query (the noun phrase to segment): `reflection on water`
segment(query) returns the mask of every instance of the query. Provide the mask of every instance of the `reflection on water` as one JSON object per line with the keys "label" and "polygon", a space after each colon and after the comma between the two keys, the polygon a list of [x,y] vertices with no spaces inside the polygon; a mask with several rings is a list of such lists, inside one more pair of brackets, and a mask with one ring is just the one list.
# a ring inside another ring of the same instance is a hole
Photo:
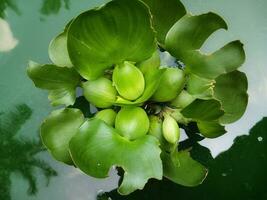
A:
{"label": "reflection on water", "polygon": [[267,118],[264,118],[252,128],[249,135],[241,136],[236,138],[233,145],[230,149],[213,159],[208,149],[200,145],[196,144],[191,152],[192,156],[201,162],[209,168],[209,175],[202,185],[192,188],[179,186],[167,180],[161,181],[150,181],[143,191],[138,191],[126,197],[120,196],[115,190],[109,193],[106,193],[99,195],[99,200],[102,200],[110,198],[116,200],[164,200],[170,200],[174,197],[193,200],[197,199],[201,200],[214,199],[223,200],[227,199],[262,200],[267,200],[267,194],[266,188],[267,180],[266,181],[267,174],[267,150]]}
{"label": "reflection on water", "polygon": [[[220,198],[216,194],[227,193],[232,196],[236,186],[236,195],[244,189],[244,194],[253,195],[256,191],[263,196],[262,186],[266,185],[261,178],[266,178],[266,172],[262,171],[262,167],[266,167],[266,156],[261,148],[266,148],[266,134],[257,134],[255,128],[251,131],[251,135],[241,137],[237,141],[245,141],[242,145],[237,142],[232,146],[231,150],[213,159],[211,155],[216,155],[230,147],[237,136],[248,132],[251,127],[264,116],[267,116],[266,104],[267,100],[267,55],[267,17],[266,10],[267,0],[223,0],[182,0],[188,10],[195,14],[213,11],[225,18],[229,27],[229,31],[218,31],[206,43],[204,50],[210,52],[218,48],[231,40],[240,39],[245,45],[247,60],[241,70],[247,73],[249,84],[249,90],[250,98],[247,113],[236,123],[227,127],[228,133],[220,138],[212,140],[204,140],[201,144],[210,148],[211,152],[203,147],[198,146],[202,156],[207,155],[206,165],[210,167],[210,175],[204,185],[194,189],[182,188],[167,181],[151,183],[151,189],[147,188],[145,192],[138,193],[136,198],[151,199],[169,199],[184,197],[188,199],[197,199],[197,194],[204,199],[203,195],[210,195],[210,199]],[[26,75],[26,66],[29,59],[33,59],[41,63],[49,63],[47,48],[51,39],[60,32],[68,21],[82,11],[89,9],[107,2],[108,0],[26,0],[0,0],[0,16],[5,19],[10,26],[14,36],[20,42],[13,50],[6,53],[0,53],[0,102],[1,108],[11,109],[21,102],[26,102],[33,110],[32,117],[21,127],[16,136],[22,136],[29,141],[36,139],[36,134],[43,119],[47,116],[51,109],[48,103],[47,94],[43,91],[36,89]],[[109,179],[101,180],[89,177],[72,167],[65,166],[51,158],[47,153],[43,152],[39,156],[48,162],[52,167],[58,171],[59,175],[51,179],[49,186],[45,187],[45,178],[36,173],[37,179],[40,186],[36,196],[28,196],[26,192],[25,180],[18,175],[13,173],[10,179],[10,173],[0,171],[5,188],[1,187],[9,194],[9,188],[11,185],[11,196],[13,200],[45,200],[49,199],[80,200],[94,200],[98,190],[109,191],[116,188],[118,179],[114,171]],[[255,127],[264,127],[258,129],[266,129],[266,118]],[[228,199],[249,199],[242,196],[224,197]],[[116,199],[122,198],[112,193]],[[250,160],[242,157],[247,154]],[[40,16],[45,19],[40,22]],[[188,198],[190,193],[193,198]],[[128,198],[134,199],[134,195]],[[251,155],[255,154],[255,158]]]}
{"label": "reflection on water", "polygon": [[56,171],[51,168],[47,163],[42,160],[35,157],[38,153],[44,150],[40,141],[27,140],[22,138],[17,138],[16,135],[25,122],[29,119],[32,113],[31,109],[25,104],[17,105],[14,110],[7,113],[1,113],[0,120],[0,153],[1,151],[0,160],[0,200],[10,200],[11,198],[10,189],[11,191],[11,182],[10,177],[12,173],[20,173],[28,182],[29,186],[28,190],[28,194],[32,195],[37,193],[38,189],[37,188],[35,175],[34,170],[35,167],[39,168],[44,174],[47,179],[47,184],[48,184],[50,177],[57,175]]}
{"label": "reflection on water", "polygon": [[0,3],[0,18],[4,18],[6,15],[5,11],[8,7],[9,8],[14,11],[18,14],[20,13],[18,8],[15,2],[17,0],[1,0]]}
{"label": "reflection on water", "polygon": [[56,14],[57,14],[62,6],[63,3],[65,8],[65,9],[69,9],[69,2],[70,4],[69,0],[43,0],[43,4],[41,8],[41,13],[45,15]]}
{"label": "reflection on water", "polygon": [[0,52],[7,52],[11,50],[16,47],[17,43],[18,45],[18,40],[15,38],[14,37],[9,25],[8,22],[0,18]]}
{"label": "reflection on water", "polygon": [[[56,14],[57,14],[62,6],[63,4],[65,8],[65,9],[69,9],[70,0],[42,0],[42,5],[40,9],[40,12],[45,15]],[[19,0],[0,0],[0,18],[2,18],[6,17],[6,9],[9,8],[14,11],[18,14],[21,14],[21,12],[17,4],[17,1]],[[31,2],[30,0],[26,0],[24,1],[30,4]]]}

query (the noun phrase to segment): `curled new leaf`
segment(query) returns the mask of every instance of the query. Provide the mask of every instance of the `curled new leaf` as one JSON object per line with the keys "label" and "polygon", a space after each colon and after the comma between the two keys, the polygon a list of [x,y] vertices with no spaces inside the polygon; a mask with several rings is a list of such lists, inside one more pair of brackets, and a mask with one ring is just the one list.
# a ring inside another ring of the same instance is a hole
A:
{"label": "curled new leaf", "polygon": [[72,164],[72,160],[69,153],[69,142],[76,133],[81,124],[84,122],[84,118],[82,112],[78,109],[67,108],[65,109],[57,110],[52,112],[44,121],[41,126],[41,137],[44,144],[48,149],[50,153],[54,156],[55,159],[68,164]]}
{"label": "curled new leaf", "polygon": [[145,86],[145,82],[144,77],[142,73],[137,67],[127,61],[116,66],[113,72],[112,78],[114,86],[115,86],[119,94],[126,99],[130,100],[134,100],[141,96],[144,90]]}
{"label": "curled new leaf", "polygon": [[83,125],[82,125],[77,133],[70,142],[70,150],[74,164],[84,172],[89,175],[100,178],[104,178],[108,176],[109,169],[114,165],[122,167],[125,171],[123,180],[118,190],[121,194],[125,195],[130,193],[137,189],[142,189],[147,181],[151,178],[162,179],[162,165],[160,157],[160,150],[158,140],[151,136],[145,136],[139,139],[132,141],[127,140],[118,134],[116,130],[100,120],[96,119],[86,121]]}
{"label": "curled new leaf", "polygon": [[240,67],[244,63],[245,55],[243,45],[240,41],[234,41],[229,43],[217,51],[209,55],[206,55],[200,52],[199,50],[208,37],[214,32],[219,29],[227,29],[227,25],[221,17],[213,13],[208,13],[200,15],[197,16],[193,16],[189,14],[185,15],[182,19],[175,23],[173,27],[169,31],[166,37],[165,45],[167,50],[174,56],[184,62],[186,66],[188,71],[201,77],[209,79],[213,79],[220,75],[233,71]]}
{"label": "curled new leaf", "polygon": [[145,88],[143,93],[139,98],[134,101],[130,101],[122,98],[120,97],[117,98],[116,103],[118,105],[140,105],[149,99],[154,93],[157,89],[160,83],[160,81],[166,69],[156,69],[158,70],[153,70],[149,73],[146,73],[144,77],[145,79]]}
{"label": "curled new leaf", "polygon": [[137,0],[114,0],[97,9],[87,11],[78,16],[70,25],[68,33],[68,49],[71,60],[74,66],[83,77],[88,80],[97,78],[103,74],[104,70],[109,68],[124,61],[128,61],[139,62],[149,58],[156,49],[155,33],[152,28],[149,10],[145,4]]}

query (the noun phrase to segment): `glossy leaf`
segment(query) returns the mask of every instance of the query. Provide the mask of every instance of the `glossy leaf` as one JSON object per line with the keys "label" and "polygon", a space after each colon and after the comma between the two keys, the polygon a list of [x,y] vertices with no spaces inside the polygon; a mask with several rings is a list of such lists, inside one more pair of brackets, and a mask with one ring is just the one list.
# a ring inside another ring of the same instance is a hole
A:
{"label": "glossy leaf", "polygon": [[207,169],[202,165],[190,157],[190,153],[186,151],[182,151],[178,152],[174,152],[170,154],[168,153],[163,152],[161,157],[162,157],[163,164],[164,176],[176,183],[185,186],[196,186],[202,183],[205,178],[207,175]]}
{"label": "glossy leaf", "polygon": [[204,137],[209,138],[215,138],[220,136],[226,133],[226,131],[224,127],[224,126],[221,125],[217,122],[204,122],[200,121],[196,123],[198,124],[197,125],[200,132]]}
{"label": "glossy leaf", "polygon": [[190,94],[196,98],[203,99],[211,99],[213,96],[214,91],[213,90],[215,81],[213,80],[206,79],[193,74],[189,74],[187,82],[187,87],[186,87],[189,94]]}
{"label": "glossy leaf", "polygon": [[119,94],[124,98],[130,100],[135,100],[139,97],[141,96],[144,91],[145,86],[145,82],[144,77],[141,71],[135,66],[131,63],[126,61],[116,66],[113,71],[112,78],[113,84],[116,88]]}
{"label": "glossy leaf", "polygon": [[192,103],[181,111],[182,115],[187,118],[190,118],[195,120],[206,121],[212,121],[216,120],[224,114],[224,112],[221,108],[221,105],[219,101],[213,99],[211,100],[203,100],[197,99]]}
{"label": "glossy leaf", "polygon": [[113,86],[112,81],[106,78],[102,77],[99,78],[95,80],[90,80],[83,83],[82,86],[84,93],[85,98],[92,104],[97,107],[102,108],[106,108],[111,107],[116,100],[117,92],[115,87]]}
{"label": "glossy leaf", "polygon": [[51,104],[55,106],[63,104],[67,105],[71,105],[75,102],[76,94],[76,88],[80,81],[80,77],[74,69],[65,67],[60,67],[53,65],[40,65],[36,63],[30,62],[27,69],[27,73],[34,83],[36,87],[43,89],[49,90],[49,99],[51,100]]}
{"label": "glossy leaf", "polygon": [[203,15],[193,16],[188,14],[182,18],[182,19],[175,23],[168,33],[166,37],[166,43],[165,41],[166,48],[171,54],[179,59],[184,62],[186,66],[188,71],[201,77],[209,79],[213,79],[222,74],[230,72],[235,70],[243,64],[245,59],[245,55],[243,45],[240,41],[234,41],[229,43],[220,49],[213,53],[208,55],[201,53],[199,50],[210,35],[217,30],[222,29],[227,29],[227,26],[224,20],[219,16],[213,13],[201,14]]}
{"label": "glossy leaf", "polygon": [[165,140],[164,136],[163,135],[162,126],[163,122],[161,118],[157,116],[153,115],[149,116],[149,126],[148,135],[151,135],[157,138],[160,143],[160,147],[165,151],[170,152],[174,151],[172,150],[176,147],[176,143],[175,145],[171,144]]}
{"label": "glossy leaf", "polygon": [[50,101],[52,106],[56,106],[64,104],[67,105],[72,105],[75,101],[76,97],[76,93],[75,88],[64,88],[60,89],[52,90],[49,92],[48,98]]}
{"label": "glossy leaf", "polygon": [[159,43],[163,46],[164,46],[165,40],[166,35],[169,30],[180,18],[186,14],[186,11],[184,5],[178,0],[167,0],[169,1],[163,0],[141,0],[149,6],[151,13],[153,17],[153,25],[157,33],[157,38]]}
{"label": "glossy leaf", "polygon": [[151,98],[153,101],[160,102],[167,102],[172,100],[181,92],[185,85],[186,79],[186,77],[184,71],[180,69],[176,68],[166,68],[166,70],[163,74],[162,79],[161,77],[160,83],[157,89]]}
{"label": "glossy leaf", "polygon": [[196,98],[194,97],[185,90],[184,90],[179,94],[178,95],[170,104],[172,106],[178,109],[182,109],[186,107],[193,102]]}
{"label": "glossy leaf", "polygon": [[78,134],[74,136],[70,143],[70,150],[74,163],[85,173],[94,177],[100,178],[104,178],[108,176],[109,169],[114,165],[122,167],[125,171],[123,180],[118,190],[121,194],[126,195],[137,189],[142,189],[149,178],[162,179],[162,165],[160,157],[160,150],[158,140],[151,136],[146,136],[134,141],[130,141],[120,136],[115,129],[109,126],[100,120],[96,119],[92,120],[89,120],[84,123],[79,130]]}
{"label": "glossy leaf", "polygon": [[67,109],[62,109],[54,111],[48,116],[42,124],[40,129],[42,141],[49,151],[54,157],[57,160],[68,164],[72,164],[72,160],[69,153],[69,141],[76,133],[81,124],[85,121],[82,113],[79,109],[65,108]]}
{"label": "glossy leaf", "polygon": [[166,69],[157,69],[159,70],[154,70],[149,73],[146,73],[144,77],[145,79],[145,89],[143,93],[137,100],[133,101],[131,101],[118,97],[116,103],[118,105],[140,105],[144,102],[148,100],[154,93],[157,89],[160,83],[160,81]]}
{"label": "glossy leaf", "polygon": [[112,109],[105,109],[103,110],[102,110],[96,113],[95,118],[99,119],[103,121],[109,125],[110,126],[114,126],[117,113]]}
{"label": "glossy leaf", "polygon": [[78,16],[70,25],[68,33],[68,49],[72,63],[82,76],[86,79],[95,79],[102,75],[105,69],[111,68],[114,64],[118,64],[124,61],[140,62],[149,58],[156,49],[155,34],[152,28],[149,10],[146,5],[139,1],[135,0],[114,0],[101,7],[85,12]]}
{"label": "glossy leaf", "polygon": [[232,123],[233,122],[239,119],[244,113],[246,109],[248,101],[248,93],[247,95],[248,84],[246,76],[243,72],[235,71],[224,75],[222,75],[215,79],[216,82],[214,90],[214,97],[220,101],[222,105],[222,107],[225,112],[225,114],[220,118],[220,122],[224,124]]}
{"label": "glossy leaf", "polygon": [[157,70],[160,66],[160,61],[161,63],[159,52],[160,51],[156,50],[149,59],[148,59],[136,64],[137,68],[138,66],[139,68],[143,74],[149,73],[154,70]]}
{"label": "glossy leaf", "polygon": [[50,43],[48,52],[51,60],[55,65],[62,67],[72,67],[73,65],[70,60],[67,48],[67,33],[68,32],[64,31],[54,38]]}
{"label": "glossy leaf", "polygon": [[118,113],[115,120],[115,127],[118,133],[122,136],[130,140],[134,140],[144,136],[147,134],[149,127],[149,119],[146,113],[142,108],[138,107],[124,107],[126,108],[121,108],[121,109]]}

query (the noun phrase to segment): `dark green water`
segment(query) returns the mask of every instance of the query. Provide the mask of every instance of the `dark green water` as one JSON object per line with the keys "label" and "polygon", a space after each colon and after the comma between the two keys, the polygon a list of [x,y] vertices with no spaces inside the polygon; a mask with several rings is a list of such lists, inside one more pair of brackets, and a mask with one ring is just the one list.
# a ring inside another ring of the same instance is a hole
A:
{"label": "dark green water", "polygon": [[[4,13],[0,13],[0,52],[0,112],[8,113],[20,104],[25,104],[32,110],[32,114],[17,133],[18,138],[23,137],[29,140],[38,139],[38,128],[41,122],[52,109],[49,104],[46,92],[35,88],[32,83],[27,77],[25,70],[29,59],[42,63],[49,62],[47,48],[50,41],[63,27],[70,19],[82,11],[103,4],[105,0],[0,0],[0,11],[4,10]],[[182,0],[188,10],[195,14],[211,11],[218,13],[226,20],[229,26],[229,31],[217,31],[207,42],[203,50],[207,52],[213,51],[231,40],[240,39],[245,45],[247,59],[241,70],[247,73],[249,84],[249,104],[245,115],[237,122],[227,127],[228,133],[220,138],[201,142],[201,144],[210,148],[213,156],[217,156],[221,152],[230,148],[237,136],[249,134],[249,130],[267,114],[266,104],[267,100],[267,55],[267,16],[266,12],[267,0],[223,0]],[[267,180],[266,170],[259,167],[260,163],[266,164],[267,151],[266,144],[267,137],[266,120],[261,122],[261,128],[253,129],[255,133],[247,139],[249,144],[238,148],[234,146],[229,151],[229,155],[218,157],[221,166],[230,165],[225,170],[236,169],[236,166],[231,167],[232,160],[226,157],[230,155],[246,155],[248,147],[256,155],[256,159],[240,160],[240,169],[247,165],[248,172],[242,171],[245,177],[252,171],[258,172],[253,178],[243,179],[237,175],[234,180],[230,178],[225,180],[219,179],[230,174],[222,168],[220,172],[214,172],[208,183],[199,189],[187,190],[174,186],[168,182],[161,184],[154,184],[144,192],[131,197],[133,199],[175,199],[179,197],[179,192],[183,199],[187,197],[186,193],[193,193],[186,199],[193,199],[197,196],[201,199],[215,199],[212,195],[202,195],[214,191],[220,191],[219,195],[227,199],[267,199],[266,192],[259,187],[251,187],[260,184],[267,184],[262,177]],[[99,191],[109,191],[116,188],[118,178],[113,172],[110,178],[104,180],[94,179],[83,174],[74,168],[66,166],[55,161],[45,151],[35,156],[45,161],[58,172],[58,176],[51,178],[50,184],[46,187],[46,179],[41,170],[34,167],[34,174],[36,175],[38,192],[35,196],[29,196],[27,192],[28,186],[27,180],[18,172],[11,173],[11,182],[10,195],[12,200],[42,200],[53,199],[76,200],[94,200]],[[5,32],[11,38],[10,31],[8,34],[8,24],[14,38],[1,40]],[[230,188],[234,188],[238,185],[245,185],[246,191],[241,186],[234,190],[225,190],[223,183]],[[258,196],[237,196],[247,191]],[[210,160],[210,166],[218,166],[217,162]],[[15,155],[9,159],[16,161]],[[112,199],[120,199],[115,194]],[[211,186],[217,183],[218,188]],[[3,10],[3,5],[9,5]],[[0,157],[5,154],[0,151]],[[6,53],[2,51],[12,49]],[[153,193],[157,195],[151,197]],[[219,174],[220,178],[215,177]],[[232,196],[225,195],[232,194]]]}

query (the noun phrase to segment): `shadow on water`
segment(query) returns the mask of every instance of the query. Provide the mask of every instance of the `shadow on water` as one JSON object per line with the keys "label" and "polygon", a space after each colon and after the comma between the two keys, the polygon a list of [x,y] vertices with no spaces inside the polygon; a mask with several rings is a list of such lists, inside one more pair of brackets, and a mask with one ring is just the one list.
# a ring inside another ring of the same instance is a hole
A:
{"label": "shadow on water", "polygon": [[[42,5],[40,9],[41,14],[46,15],[57,14],[63,5],[64,7],[64,8],[68,10],[70,5],[70,0],[42,0]],[[17,5],[17,0],[0,0],[0,18],[5,18],[6,15],[5,12],[6,9],[9,8],[19,15],[21,14],[19,7]],[[28,1],[30,0],[26,0]]]}
{"label": "shadow on water", "polygon": [[50,167],[46,162],[35,157],[34,156],[40,152],[45,150],[44,149],[40,141],[33,141],[15,137],[22,126],[31,117],[32,111],[26,104],[22,104],[17,106],[16,106],[14,110],[7,113],[0,113],[0,200],[11,200],[10,192],[11,186],[11,182],[10,177],[12,173],[19,173],[27,180],[29,185],[28,194],[31,195],[36,194],[38,190],[37,188],[35,175],[34,173],[34,169],[37,168],[41,169],[47,179],[47,184],[49,183],[49,179],[53,176],[57,176],[57,172]]}
{"label": "shadow on water", "polygon": [[109,199],[120,200],[131,200],[135,199],[142,200],[166,200],[173,199],[176,197],[181,199],[183,198],[192,200],[196,199],[203,200],[214,199],[221,200],[230,199],[259,200],[267,200],[267,193],[266,188],[267,182],[266,178],[267,174],[267,117],[265,117],[250,130],[250,134],[237,137],[229,150],[222,153],[213,159],[208,149],[198,144],[195,144],[191,153],[193,157],[201,162],[209,168],[209,175],[202,185],[193,188],[183,187],[175,184],[167,180],[160,181],[152,180],[146,186],[144,190],[135,192],[128,196],[121,196],[114,190],[110,192],[99,195],[97,200],[105,200]]}

